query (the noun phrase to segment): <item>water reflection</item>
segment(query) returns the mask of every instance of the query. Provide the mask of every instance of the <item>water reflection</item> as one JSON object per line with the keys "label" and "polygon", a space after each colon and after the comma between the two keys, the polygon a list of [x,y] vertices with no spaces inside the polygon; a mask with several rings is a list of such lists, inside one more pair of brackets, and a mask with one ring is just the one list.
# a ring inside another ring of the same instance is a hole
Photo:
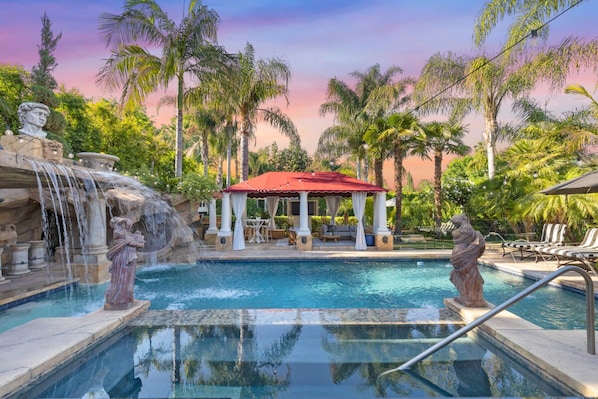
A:
{"label": "water reflection", "polygon": [[419,396],[431,397],[448,396],[474,397],[487,396],[545,396],[544,392],[493,353],[469,339],[461,339],[422,362],[408,373],[394,373],[379,379],[381,373],[406,361],[438,340],[451,334],[459,326],[438,324],[420,325],[302,325],[299,319],[295,324],[275,325],[255,325],[247,311],[241,310],[235,325],[185,325],[183,321],[174,326],[136,327],[120,337],[115,337],[58,374],[56,379],[36,388],[34,397],[82,398],[107,394],[110,398],[175,397],[294,398],[299,397],[385,397],[389,398]]}

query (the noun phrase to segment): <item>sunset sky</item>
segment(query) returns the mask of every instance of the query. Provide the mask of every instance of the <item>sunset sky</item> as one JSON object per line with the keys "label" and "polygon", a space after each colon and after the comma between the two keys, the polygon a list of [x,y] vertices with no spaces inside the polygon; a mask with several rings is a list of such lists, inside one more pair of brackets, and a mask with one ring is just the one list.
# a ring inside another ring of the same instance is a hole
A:
{"label": "sunset sky", "polygon": [[[403,76],[417,77],[426,60],[435,53],[451,51],[462,55],[475,55],[481,52],[473,46],[472,37],[474,23],[484,4],[481,0],[370,0],[366,1],[344,0],[213,0],[204,2],[222,17],[218,32],[219,43],[230,52],[242,52],[247,42],[253,44],[258,58],[281,57],[289,62],[293,72],[288,107],[282,100],[277,103],[292,119],[302,137],[302,146],[313,155],[320,134],[332,124],[332,119],[319,117],[319,107],[325,100],[327,83],[333,76],[351,83],[350,72],[362,71],[377,63],[385,70],[394,65],[404,69]],[[38,60],[42,14],[46,12],[52,23],[54,34],[63,33],[55,54],[58,65],[54,73],[56,80],[68,89],[77,88],[87,97],[118,97],[118,93],[102,93],[95,85],[95,76],[109,54],[97,34],[98,16],[103,12],[120,13],[125,0],[0,0],[0,63],[19,64],[29,70]],[[598,2],[585,0],[550,23],[550,43],[557,43],[571,35],[591,39],[597,38],[596,18],[598,14]],[[537,100],[556,113],[586,105],[583,100],[560,94],[550,95],[540,88],[535,94]],[[286,147],[288,141],[274,129],[258,126],[254,151],[276,141],[280,147]],[[189,0],[164,0],[158,2],[176,23],[180,21]],[[466,120],[469,130],[466,141],[471,146],[482,140],[483,120],[474,114]],[[163,92],[151,97],[147,105],[148,114],[160,124],[167,123],[175,110],[163,108],[156,114],[155,103]],[[504,39],[505,24],[501,24],[492,34],[484,50],[489,57],[497,54]],[[416,167],[412,160],[412,173],[417,180],[432,177],[432,161]],[[593,92],[596,81],[595,74],[571,75],[569,83],[582,83]],[[507,102],[499,116],[500,120],[508,120],[510,107]]]}

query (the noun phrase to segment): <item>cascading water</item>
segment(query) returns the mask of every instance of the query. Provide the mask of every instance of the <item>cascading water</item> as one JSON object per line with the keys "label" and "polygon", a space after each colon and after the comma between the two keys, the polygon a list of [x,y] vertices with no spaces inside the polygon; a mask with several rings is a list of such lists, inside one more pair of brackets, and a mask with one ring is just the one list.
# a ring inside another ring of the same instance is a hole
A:
{"label": "cascading water", "polygon": [[[73,276],[72,263],[83,266],[85,277],[89,272],[89,265],[105,258],[107,248],[106,243],[111,240],[111,232],[106,229],[109,220],[115,216],[123,216],[135,221],[134,230],[139,230],[146,238],[146,246],[140,256],[140,262],[151,263],[172,261],[194,263],[197,256],[197,249],[193,242],[193,233],[171,205],[155,192],[134,179],[111,172],[105,172],[35,160],[29,161],[36,175],[42,213],[42,219],[48,254],[54,256],[56,261],[62,261],[68,269],[69,278]],[[53,243],[50,237],[56,237]]]}
{"label": "cascading water", "polygon": [[134,221],[133,230],[139,230],[145,238],[144,250],[140,254],[142,262],[153,264],[164,261],[172,257],[190,262],[195,263],[197,255],[197,249],[194,245],[193,233],[173,207],[153,190],[133,178],[109,172],[102,172],[94,171],[94,175],[106,183],[99,186],[107,200],[110,216],[125,216]]}

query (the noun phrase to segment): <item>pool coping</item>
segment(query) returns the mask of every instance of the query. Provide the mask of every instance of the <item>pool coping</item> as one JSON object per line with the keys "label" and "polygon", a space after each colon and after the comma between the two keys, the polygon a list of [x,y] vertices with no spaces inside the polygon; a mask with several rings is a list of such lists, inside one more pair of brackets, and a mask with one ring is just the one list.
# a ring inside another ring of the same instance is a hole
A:
{"label": "pool coping", "polygon": [[[472,331],[486,338],[504,348],[508,354],[529,364],[549,378],[567,387],[582,397],[598,397],[598,377],[596,373],[598,369],[598,355],[587,354],[587,345],[586,330],[546,330],[505,310],[501,312]],[[445,299],[444,304],[451,310],[458,314],[466,322],[471,322],[492,309],[493,305],[485,308],[470,308],[464,307],[451,299]]]}
{"label": "pool coping", "polygon": [[36,319],[0,334],[0,397],[4,398],[16,394],[23,389],[48,375],[52,370],[67,362],[90,346],[120,330],[132,320],[148,309],[150,305],[149,301],[135,301],[134,305],[127,310],[109,311],[101,309],[80,317],[42,318]]}

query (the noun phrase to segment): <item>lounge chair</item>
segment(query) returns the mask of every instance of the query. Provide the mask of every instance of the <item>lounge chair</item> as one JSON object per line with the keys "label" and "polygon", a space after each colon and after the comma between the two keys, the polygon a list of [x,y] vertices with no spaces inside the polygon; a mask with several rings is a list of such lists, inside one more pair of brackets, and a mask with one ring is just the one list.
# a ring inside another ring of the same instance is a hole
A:
{"label": "lounge chair", "polygon": [[592,252],[598,252],[598,228],[591,228],[586,231],[584,238],[581,243],[577,245],[549,246],[543,246],[534,249],[544,260],[549,260],[556,257],[559,266],[561,266],[561,261],[565,259],[570,259],[570,261],[574,261],[578,259],[571,255],[573,253],[589,251]]}
{"label": "lounge chair", "polygon": [[[503,257],[507,254],[507,249],[511,249],[510,253],[519,251],[521,260],[531,256],[535,256],[537,262],[538,260],[538,254],[536,251],[539,247],[550,246],[560,246],[564,244],[565,235],[567,228],[567,224],[554,224],[550,223],[548,224],[544,224],[542,231],[541,237],[539,241],[518,240],[502,243]],[[524,257],[524,252],[530,253]]]}
{"label": "lounge chair", "polygon": [[[572,252],[571,256],[576,258],[579,262],[578,266],[580,266],[584,269],[589,272],[593,272],[594,274],[598,274],[598,250],[595,251]],[[574,264],[574,260],[570,260],[569,264]]]}

